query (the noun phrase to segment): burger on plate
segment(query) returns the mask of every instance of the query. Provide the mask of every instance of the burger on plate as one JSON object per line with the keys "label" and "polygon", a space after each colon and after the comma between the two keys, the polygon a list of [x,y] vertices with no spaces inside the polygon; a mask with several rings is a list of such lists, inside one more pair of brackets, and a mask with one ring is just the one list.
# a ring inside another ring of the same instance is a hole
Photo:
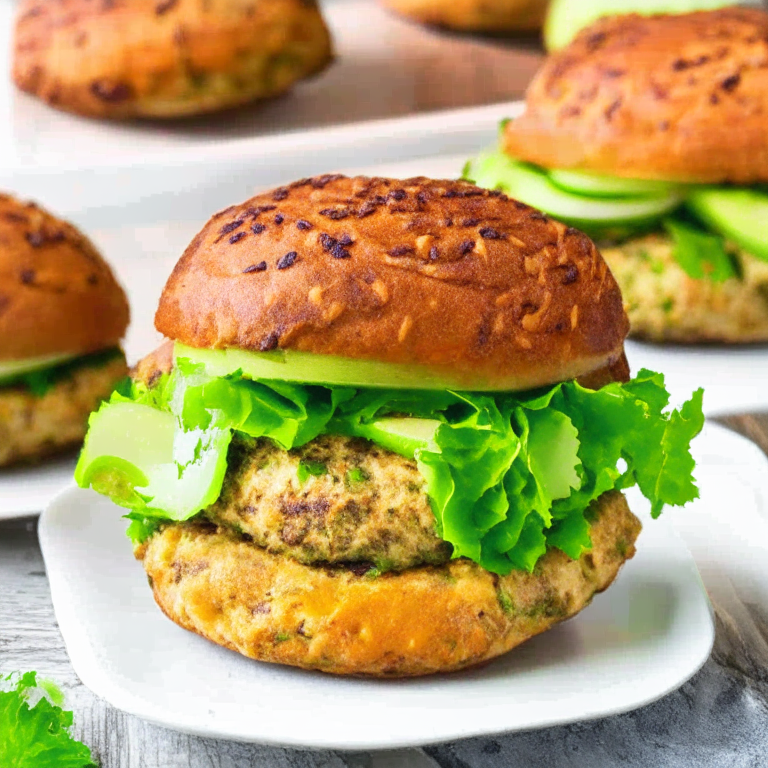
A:
{"label": "burger on plate", "polygon": [[90,241],[76,228],[31,203],[23,203],[8,195],[0,195],[0,466],[37,460],[82,442],[90,413],[111,393],[114,386],[128,372],[120,343],[130,319],[126,297],[111,271]]}
{"label": "burger on plate", "polygon": [[524,114],[504,125],[499,149],[482,154],[467,165],[464,176],[483,186],[501,189],[595,237],[622,290],[633,335],[655,341],[743,343],[768,341],[768,79],[768,13],[757,9],[730,8],[678,15],[606,17],[582,31],[570,45],[550,57],[529,87]]}
{"label": "burger on plate", "polygon": [[257,196],[215,215],[188,247],[164,288],[154,325],[171,341],[136,367],[132,384],[94,414],[75,478],[129,509],[129,532],[161,609],[179,625],[254,659],[343,674],[408,677],[462,668],[488,660],[577,613],[614,580],[622,564],[633,555],[640,527],[621,491],[637,483],[657,515],[665,504],[682,504],[697,496],[688,444],[702,427],[701,390],[678,411],[670,411],[662,376],[645,370],[630,380],[623,345],[628,325],[617,284],[590,238],[505,195],[458,181],[331,176],[308,179]]}

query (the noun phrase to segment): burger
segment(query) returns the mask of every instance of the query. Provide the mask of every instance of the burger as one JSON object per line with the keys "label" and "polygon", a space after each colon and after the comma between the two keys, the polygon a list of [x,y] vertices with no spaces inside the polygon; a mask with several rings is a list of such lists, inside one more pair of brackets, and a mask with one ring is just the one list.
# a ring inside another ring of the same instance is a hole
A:
{"label": "burger", "polygon": [[216,214],[190,244],[164,287],[154,325],[169,341],[135,368],[132,380],[93,415],[75,478],[126,508],[129,533],[160,608],[179,625],[251,658],[340,674],[403,677],[459,669],[491,659],[578,612],[611,583],[633,552],[640,526],[621,491],[636,484],[650,500],[653,513],[696,497],[689,443],[702,427],[701,390],[679,410],[670,410],[662,376],[645,370],[630,380],[623,345],[628,326],[617,284],[590,238],[505,195],[458,181],[404,180],[326,175],[269,191]]}
{"label": "burger", "polygon": [[76,228],[31,203],[23,203],[8,195],[0,195],[0,466],[33,461],[83,442],[89,415],[128,372],[120,343],[130,319],[126,297],[111,271],[90,241]]}
{"label": "burger", "polygon": [[175,119],[224,110],[284,94],[301,80],[323,71],[333,59],[331,36],[315,0],[103,0],[97,3],[90,0],[20,0],[16,9],[12,48],[12,77],[17,87],[55,108],[93,118],[120,119]]}
{"label": "burger", "polygon": [[500,147],[470,161],[463,176],[489,188],[501,189],[588,233],[597,241],[624,294],[632,335],[658,342],[744,343],[768,341],[768,133],[764,127],[768,106],[768,14],[760,9],[733,8],[676,15],[606,17],[582,31],[570,45],[549,57],[528,90],[524,114],[502,125]]}

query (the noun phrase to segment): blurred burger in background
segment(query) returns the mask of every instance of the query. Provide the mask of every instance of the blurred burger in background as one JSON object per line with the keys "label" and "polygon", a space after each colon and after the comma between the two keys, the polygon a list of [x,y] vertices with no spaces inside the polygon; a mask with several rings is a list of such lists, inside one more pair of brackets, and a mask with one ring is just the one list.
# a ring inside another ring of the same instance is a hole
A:
{"label": "blurred burger in background", "polygon": [[0,195],[0,466],[37,460],[83,441],[89,414],[111,393],[116,383],[128,373],[120,343],[129,322],[128,301],[111,271],[90,241],[76,228],[31,203],[23,203],[8,195]]}
{"label": "blurred burger in background", "polygon": [[221,110],[284,93],[297,81],[323,70],[333,58],[330,35],[317,4],[311,0],[207,0],[113,0],[104,3],[85,0],[21,0],[17,11],[13,55],[13,77],[18,87],[57,108],[87,116],[105,118],[175,118]]}
{"label": "blurred burger in background", "polygon": [[768,130],[768,13],[757,9],[730,8],[679,15],[606,17],[581,32],[569,46],[550,56],[528,89],[524,114],[503,124],[499,148],[479,155],[467,164],[463,175],[482,186],[504,191],[588,233],[597,241],[623,292],[633,335],[655,341],[744,343],[768,341]]}

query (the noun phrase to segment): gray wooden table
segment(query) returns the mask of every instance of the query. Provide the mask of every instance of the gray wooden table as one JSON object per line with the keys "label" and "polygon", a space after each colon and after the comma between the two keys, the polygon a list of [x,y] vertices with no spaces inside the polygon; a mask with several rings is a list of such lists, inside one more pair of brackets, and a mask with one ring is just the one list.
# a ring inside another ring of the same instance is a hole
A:
{"label": "gray wooden table", "polygon": [[[690,682],[661,701],[633,713],[582,724],[501,737],[476,739],[424,749],[372,754],[292,751],[195,738],[158,728],[120,712],[98,698],[80,683],[70,664],[53,613],[44,566],[36,535],[36,519],[0,522],[0,670],[36,670],[62,684],[70,707],[75,711],[77,737],[90,745],[102,768],[243,768],[260,765],[270,768],[490,768],[556,768],[634,766],[645,768],[666,766],[742,768],[768,766],[768,608],[730,601],[727,613],[715,606],[718,614],[716,646],[710,661]],[[768,453],[768,416],[745,416],[724,420],[727,425],[752,438]]]}

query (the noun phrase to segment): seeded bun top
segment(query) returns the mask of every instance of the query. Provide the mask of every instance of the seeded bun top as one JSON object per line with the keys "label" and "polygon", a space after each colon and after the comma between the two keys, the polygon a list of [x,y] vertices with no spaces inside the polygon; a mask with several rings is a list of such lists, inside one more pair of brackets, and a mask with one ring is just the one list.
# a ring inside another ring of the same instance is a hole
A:
{"label": "seeded bun top", "polygon": [[712,11],[645,17],[634,15],[606,17],[582,31],[569,46],[549,58],[528,89],[526,113],[506,126],[503,146],[510,155],[551,168],[577,169],[627,177],[689,181],[750,183],[768,181],[768,12],[735,7]]}
{"label": "seeded bun top", "polygon": [[53,216],[32,203],[22,203],[9,195],[0,195],[0,360],[15,360],[60,354],[82,354],[118,346],[129,322],[129,309],[126,297],[111,271],[90,241],[75,227]]}
{"label": "seeded bun top", "polygon": [[589,237],[499,193],[459,181],[399,180],[334,175],[308,179],[260,195],[216,214],[187,248],[164,289],[154,324],[166,336],[197,348],[288,349],[345,357],[425,366],[467,388],[524,389],[585,375],[621,360],[628,323],[617,283]]}

